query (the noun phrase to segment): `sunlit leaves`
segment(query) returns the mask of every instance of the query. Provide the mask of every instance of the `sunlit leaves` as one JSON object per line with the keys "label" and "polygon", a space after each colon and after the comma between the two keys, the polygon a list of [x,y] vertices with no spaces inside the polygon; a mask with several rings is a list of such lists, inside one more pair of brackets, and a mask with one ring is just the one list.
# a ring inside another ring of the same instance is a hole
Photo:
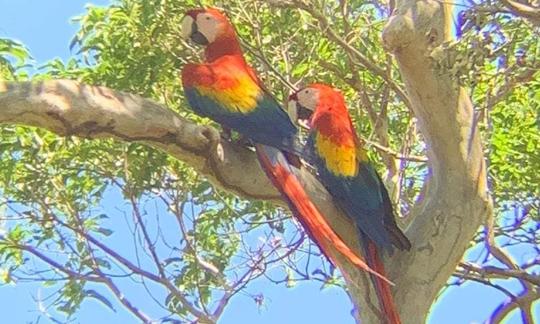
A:
{"label": "sunlit leaves", "polygon": [[0,38],[0,80],[5,79],[9,80],[15,78],[21,79],[26,77],[26,73],[21,70],[25,65],[30,58],[30,54],[24,45],[16,41],[4,38]]}
{"label": "sunlit leaves", "polygon": [[[540,29],[530,24],[527,20],[514,16],[498,3],[481,2],[477,5],[465,8],[459,13],[457,27],[458,39],[450,44],[446,44],[432,53],[440,67],[451,69],[470,90],[471,96],[477,111],[479,129],[483,131],[487,155],[490,183],[496,206],[500,207],[509,201],[526,205],[539,194],[537,171],[539,165],[537,154],[540,145],[538,112],[540,108],[537,98],[540,94],[539,74],[540,64],[540,44],[538,40]],[[441,57],[448,61],[442,62],[436,58]]]}
{"label": "sunlit leaves", "polygon": [[494,108],[491,114],[492,122],[491,138],[490,173],[492,177],[494,190],[499,202],[514,201],[525,203],[540,196],[540,174],[535,171],[540,169],[540,127],[538,116],[540,109],[540,104],[533,99],[540,91],[540,83],[534,81],[529,88],[523,88],[516,90],[508,100]]}
{"label": "sunlit leaves", "polygon": [[67,314],[70,315],[74,313],[79,309],[80,305],[85,297],[85,293],[83,289],[84,287],[84,282],[75,280],[71,280],[66,284],[65,284],[61,291],[64,298],[62,305],[58,307],[58,310]]}

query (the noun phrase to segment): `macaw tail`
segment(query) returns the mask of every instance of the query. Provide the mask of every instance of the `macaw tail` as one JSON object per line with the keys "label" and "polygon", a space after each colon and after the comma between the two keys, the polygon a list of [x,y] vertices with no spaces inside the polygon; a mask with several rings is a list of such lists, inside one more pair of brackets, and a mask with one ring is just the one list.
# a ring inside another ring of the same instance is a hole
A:
{"label": "macaw tail", "polygon": [[274,185],[280,192],[288,204],[295,217],[301,222],[304,228],[314,242],[319,246],[321,250],[333,264],[339,267],[340,262],[329,253],[331,246],[344,256],[353,264],[362,270],[367,271],[379,280],[388,284],[392,283],[382,275],[369,267],[367,263],[343,242],[339,236],[335,233],[326,220],[311,201],[293,172],[291,166],[282,152],[278,149],[260,144],[256,144],[255,147],[259,161],[263,169]]}
{"label": "macaw tail", "polygon": [[[382,307],[382,311],[384,318],[386,324],[401,324],[400,318],[395,305],[391,291],[390,286],[386,280],[382,280],[378,277],[372,276],[372,281],[374,285],[380,307]],[[375,243],[365,235],[363,235],[364,240],[363,244],[365,248],[367,263],[371,269],[384,276],[386,276],[384,266],[379,254],[378,249]]]}

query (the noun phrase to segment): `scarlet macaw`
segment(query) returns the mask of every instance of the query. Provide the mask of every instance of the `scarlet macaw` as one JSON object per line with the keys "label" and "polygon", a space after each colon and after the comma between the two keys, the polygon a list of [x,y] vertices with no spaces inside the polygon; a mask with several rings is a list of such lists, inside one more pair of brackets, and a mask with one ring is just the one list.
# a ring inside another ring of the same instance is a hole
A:
{"label": "scarlet macaw", "polygon": [[[306,144],[305,155],[318,172],[319,178],[336,202],[355,223],[362,239],[368,265],[383,276],[385,272],[379,253],[385,250],[392,251],[394,246],[401,250],[409,250],[412,245],[396,223],[392,205],[387,191],[379,175],[369,161],[367,155],[358,138],[346,107],[343,95],[332,87],[322,84],[312,84],[296,92],[289,97],[289,112],[294,116],[309,117],[309,136]],[[389,323],[400,323],[399,316],[395,308],[388,283],[373,277],[379,301],[387,317]]]}
{"label": "scarlet macaw", "polygon": [[197,9],[188,11],[182,22],[182,31],[183,37],[205,47],[205,61],[201,64],[187,64],[182,71],[182,80],[186,97],[191,107],[197,114],[210,118],[228,129],[233,129],[251,140],[254,144],[261,166],[285,199],[293,213],[325,254],[336,265],[340,266],[328,251],[333,247],[360,268],[380,276],[367,267],[364,261],[347,246],[332,229],[312,202],[295,175],[295,167],[291,166],[283,152],[298,153],[302,148],[297,139],[297,128],[277,102],[265,89],[254,71],[246,62],[233,26],[222,12],[216,9]]}

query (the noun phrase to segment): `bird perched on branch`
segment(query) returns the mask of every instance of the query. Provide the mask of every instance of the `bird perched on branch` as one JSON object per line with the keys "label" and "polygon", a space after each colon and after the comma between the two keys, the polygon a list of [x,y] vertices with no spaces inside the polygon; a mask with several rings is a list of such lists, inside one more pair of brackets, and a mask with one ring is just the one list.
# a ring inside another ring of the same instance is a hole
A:
{"label": "bird perched on branch", "polygon": [[[401,250],[409,250],[412,245],[396,224],[393,208],[387,191],[379,175],[368,159],[366,152],[356,134],[342,94],[332,87],[324,84],[312,84],[296,92],[289,97],[289,111],[293,118],[308,119],[309,135],[304,156],[315,168],[321,181],[333,198],[335,202],[356,224],[364,248],[368,266],[380,274],[386,275],[381,258],[381,253],[386,250],[391,252],[394,246]],[[372,276],[373,282],[388,323],[394,324],[401,323],[394,304],[389,284],[376,276]]]}

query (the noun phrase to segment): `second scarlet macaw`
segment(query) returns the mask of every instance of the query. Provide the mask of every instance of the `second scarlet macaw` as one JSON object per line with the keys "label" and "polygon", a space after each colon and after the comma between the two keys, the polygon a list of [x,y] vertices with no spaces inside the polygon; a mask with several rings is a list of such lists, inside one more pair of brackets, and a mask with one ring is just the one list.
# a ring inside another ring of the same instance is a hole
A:
{"label": "second scarlet macaw", "polygon": [[205,61],[201,64],[187,64],[182,71],[182,78],[185,94],[192,109],[198,114],[213,119],[225,128],[237,131],[252,141],[255,147],[261,166],[287,202],[291,210],[323,252],[333,263],[339,266],[338,260],[329,253],[330,249],[335,249],[360,268],[370,272],[384,280],[386,279],[370,269],[362,259],[340,239],[307,195],[283,152],[296,153],[302,150],[297,141],[297,128],[277,102],[265,89],[253,70],[246,62],[234,29],[224,14],[215,9],[195,9],[187,12],[182,23],[182,35],[200,45],[205,46]]}
{"label": "second scarlet macaw", "polygon": [[[386,250],[391,251],[394,246],[402,250],[409,250],[411,246],[409,241],[396,224],[392,204],[384,184],[369,160],[357,136],[348,112],[343,95],[332,87],[322,84],[312,84],[291,95],[289,99],[289,111],[293,117],[309,117],[310,134],[307,141],[305,153],[306,159],[314,165],[321,181],[336,202],[355,223],[362,238],[368,264],[372,269],[384,275],[384,268],[379,252]],[[381,306],[385,312],[388,323],[400,323],[399,316],[395,308],[388,284],[375,278],[374,283]]]}

